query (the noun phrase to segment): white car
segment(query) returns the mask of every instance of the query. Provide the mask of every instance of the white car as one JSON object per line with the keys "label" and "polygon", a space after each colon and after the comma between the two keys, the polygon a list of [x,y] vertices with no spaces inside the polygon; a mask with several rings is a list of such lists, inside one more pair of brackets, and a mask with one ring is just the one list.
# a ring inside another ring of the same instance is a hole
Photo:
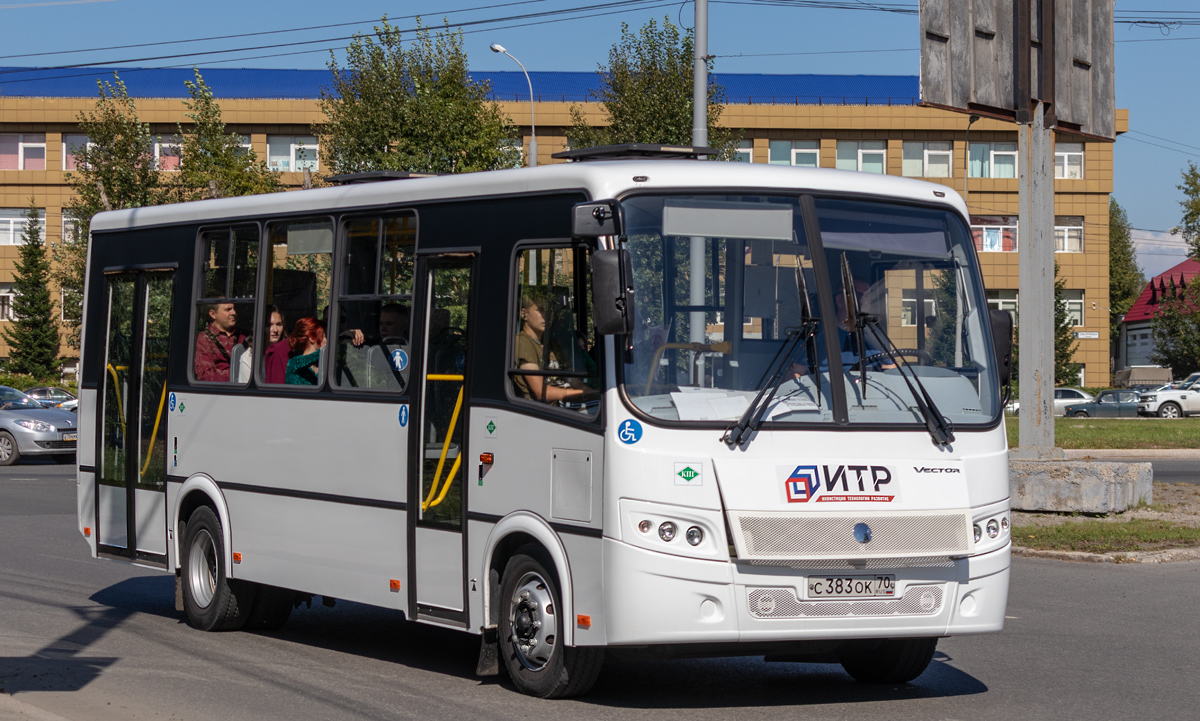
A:
{"label": "white car", "polygon": [[[1073,388],[1054,388],[1053,416],[1064,416],[1066,406],[1086,403],[1094,400],[1094,396],[1088,392]],[[1020,404],[1019,400],[1013,400],[1007,406],[1005,411],[1015,414],[1019,414]]]}
{"label": "white car", "polygon": [[1138,403],[1138,415],[1156,416],[1163,418],[1178,418],[1200,413],[1200,375],[1195,380],[1191,380],[1188,384],[1176,389],[1160,390],[1149,391],[1142,394]]}

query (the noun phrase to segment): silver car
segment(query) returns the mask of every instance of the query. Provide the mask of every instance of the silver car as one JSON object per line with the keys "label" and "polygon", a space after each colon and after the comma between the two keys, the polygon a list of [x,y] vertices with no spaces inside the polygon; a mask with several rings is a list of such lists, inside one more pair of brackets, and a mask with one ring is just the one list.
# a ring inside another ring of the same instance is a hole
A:
{"label": "silver car", "polygon": [[13,388],[0,386],[0,465],[13,465],[23,456],[51,456],[59,463],[73,463],[75,459],[78,426],[76,413],[54,408],[45,408],[36,400]]}
{"label": "silver car", "polygon": [[[1063,416],[1068,405],[1080,404],[1094,401],[1094,395],[1075,388],[1054,388],[1053,416]],[[1019,400],[1009,403],[1008,412],[1019,414]]]}

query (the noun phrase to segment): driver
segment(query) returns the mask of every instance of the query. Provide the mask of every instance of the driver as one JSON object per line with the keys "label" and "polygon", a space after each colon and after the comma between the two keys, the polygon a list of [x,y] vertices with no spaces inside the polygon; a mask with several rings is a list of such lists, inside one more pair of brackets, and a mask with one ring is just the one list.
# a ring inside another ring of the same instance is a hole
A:
{"label": "driver", "polygon": [[[849,370],[859,363],[858,350],[858,343],[853,326],[849,324],[844,289],[841,285],[834,294],[837,321],[838,345],[841,350],[843,370]],[[870,332],[865,334],[868,361],[872,370],[885,370],[897,368]],[[823,328],[816,333],[815,344],[819,367],[823,370],[828,369],[824,332]],[[864,297],[871,288],[867,281],[860,279],[854,279],[854,289],[860,309],[864,308]],[[792,366],[792,376],[797,379],[808,374],[809,370],[806,364],[795,361]]]}
{"label": "driver", "polygon": [[[522,293],[520,311],[521,327],[514,344],[515,352],[515,367],[521,370],[540,371],[548,369],[569,369],[569,365],[564,362],[565,355],[557,342],[551,338],[547,349],[543,344],[546,327],[546,302],[540,289],[528,288]],[[522,398],[552,403],[582,397],[588,390],[572,386],[571,382],[578,379],[562,380],[543,375],[525,374],[513,374],[512,379],[515,393]]]}

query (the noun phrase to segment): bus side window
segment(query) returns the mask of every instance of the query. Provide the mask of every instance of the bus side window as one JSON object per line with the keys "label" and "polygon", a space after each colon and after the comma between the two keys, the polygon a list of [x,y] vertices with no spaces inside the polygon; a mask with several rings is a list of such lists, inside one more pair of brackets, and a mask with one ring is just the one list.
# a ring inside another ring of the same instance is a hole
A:
{"label": "bus side window", "polygon": [[243,372],[242,357],[248,352],[255,330],[255,284],[259,258],[259,234],[257,226],[249,225],[206,230],[200,233],[201,269],[194,319],[193,378],[198,381],[245,384],[250,376]]}
{"label": "bus side window", "polygon": [[597,361],[599,352],[592,325],[590,279],[587,248],[574,246],[526,248],[515,256],[516,305],[512,310],[513,347],[509,370],[512,394],[518,399],[565,408],[591,415],[598,413],[601,386]]}
{"label": "bus side window", "polygon": [[[267,311],[279,315],[282,322],[282,338],[275,340],[269,335],[270,327],[256,343],[261,349],[254,352],[261,368],[260,383],[320,386],[329,351],[325,333],[330,330],[329,316],[334,226],[330,218],[311,218],[268,224],[265,297]],[[288,336],[298,330],[306,333],[306,338],[294,350],[288,343]]]}
{"label": "bus side window", "polygon": [[396,216],[359,218],[345,222],[344,272],[339,291],[339,336],[336,340],[336,363],[335,382],[339,387],[401,391],[407,386],[411,353],[410,345],[412,290],[417,231],[415,214],[408,213]]}

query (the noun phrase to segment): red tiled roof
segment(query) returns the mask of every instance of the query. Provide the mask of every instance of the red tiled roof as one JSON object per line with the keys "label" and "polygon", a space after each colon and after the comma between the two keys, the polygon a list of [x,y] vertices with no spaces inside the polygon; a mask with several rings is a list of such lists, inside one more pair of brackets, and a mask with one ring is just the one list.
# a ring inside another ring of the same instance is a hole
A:
{"label": "red tiled roof", "polygon": [[1156,276],[1149,282],[1125,316],[1122,322],[1126,323],[1151,320],[1156,316],[1160,301],[1173,291],[1177,293],[1184,287],[1192,282],[1194,276],[1200,274],[1200,261],[1190,258],[1183,262]]}

